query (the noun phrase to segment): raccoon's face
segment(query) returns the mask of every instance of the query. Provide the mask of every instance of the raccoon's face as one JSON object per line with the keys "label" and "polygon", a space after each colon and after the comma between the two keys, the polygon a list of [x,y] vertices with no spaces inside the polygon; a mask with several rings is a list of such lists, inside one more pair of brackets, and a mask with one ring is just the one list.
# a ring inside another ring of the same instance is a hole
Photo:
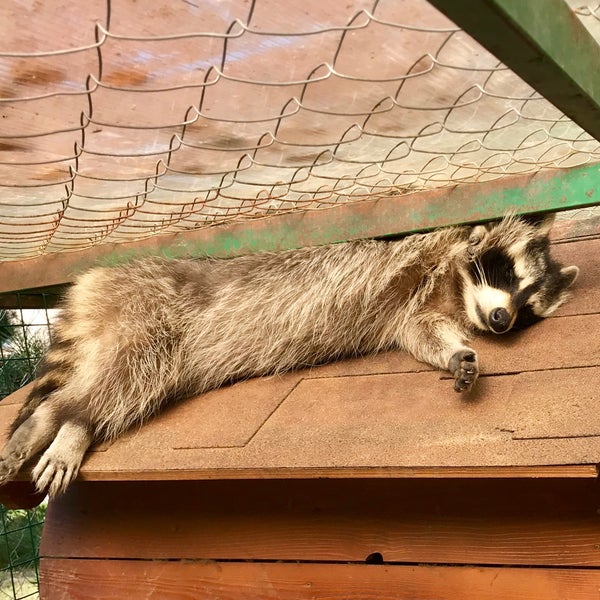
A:
{"label": "raccoon's face", "polygon": [[513,328],[518,329],[524,328],[553,313],[570,295],[568,289],[576,279],[579,269],[575,266],[563,267],[550,257],[550,245],[548,235],[554,216],[539,219],[509,217],[495,224],[475,227],[469,240],[469,251],[471,258],[467,271],[463,275],[464,282],[463,291],[465,306],[468,317],[477,328],[500,334]]}

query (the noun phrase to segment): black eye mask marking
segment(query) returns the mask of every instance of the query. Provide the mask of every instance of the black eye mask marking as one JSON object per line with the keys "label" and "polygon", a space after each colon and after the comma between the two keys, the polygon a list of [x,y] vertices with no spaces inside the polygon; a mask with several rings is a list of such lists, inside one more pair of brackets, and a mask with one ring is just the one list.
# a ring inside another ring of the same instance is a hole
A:
{"label": "black eye mask marking", "polygon": [[[513,300],[514,305],[517,310],[526,307],[528,301],[530,297],[541,289],[542,285],[542,281],[537,281],[533,283],[520,290],[514,295]],[[531,306],[528,307],[531,309]]]}
{"label": "black eye mask marking", "polygon": [[480,282],[482,278],[478,268],[480,266],[486,281],[491,286],[512,293],[518,289],[519,280],[514,271],[514,263],[507,253],[500,249],[493,248],[486,251],[479,257],[478,261],[479,265],[473,262],[470,266],[470,275],[473,281]]}
{"label": "black eye mask marking", "polygon": [[517,317],[511,329],[514,330],[521,330],[526,328],[542,320],[542,318],[534,313],[532,308],[530,305],[526,305],[518,310]]}
{"label": "black eye mask marking", "polygon": [[513,297],[513,304],[517,311],[517,316],[511,330],[521,330],[543,319],[541,317],[535,314],[531,305],[527,304],[532,295],[540,290],[542,286],[541,281],[537,281],[518,291]]}

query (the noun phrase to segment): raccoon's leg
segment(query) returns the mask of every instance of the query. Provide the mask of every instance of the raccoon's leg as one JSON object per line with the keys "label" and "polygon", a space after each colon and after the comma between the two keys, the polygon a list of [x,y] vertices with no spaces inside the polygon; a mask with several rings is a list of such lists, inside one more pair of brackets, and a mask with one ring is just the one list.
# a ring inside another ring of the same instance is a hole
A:
{"label": "raccoon's leg", "polygon": [[18,426],[9,439],[0,456],[0,484],[5,483],[13,478],[25,462],[50,444],[58,429],[57,420],[51,405],[45,402],[36,408],[31,416]]}
{"label": "raccoon's leg", "polygon": [[474,385],[479,373],[477,356],[476,351],[466,345],[467,332],[457,322],[447,315],[439,313],[429,313],[421,318],[408,319],[401,332],[400,345],[417,359],[442,369],[448,370],[455,378],[454,390],[458,392],[467,391]]}
{"label": "raccoon's leg", "polygon": [[66,421],[60,428],[54,440],[41,457],[33,471],[32,477],[38,491],[47,490],[51,498],[65,491],[69,484],[75,479],[84,456],[92,441],[92,435],[89,429],[84,424],[74,421]]}

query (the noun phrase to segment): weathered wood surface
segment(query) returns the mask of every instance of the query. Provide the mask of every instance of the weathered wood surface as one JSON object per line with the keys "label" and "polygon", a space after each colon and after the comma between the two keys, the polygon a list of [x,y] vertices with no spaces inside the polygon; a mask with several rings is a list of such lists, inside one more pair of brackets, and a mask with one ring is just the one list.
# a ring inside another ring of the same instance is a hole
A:
{"label": "weathered wood surface", "polygon": [[[142,428],[134,430],[112,444],[93,448],[82,466],[82,480],[134,480],[260,478],[361,477],[567,475],[595,477],[600,457],[600,421],[597,417],[597,402],[600,380],[600,238],[556,244],[555,252],[565,264],[578,264],[582,270],[571,301],[554,316],[523,332],[498,336],[481,336],[475,339],[483,373],[475,392],[468,397],[455,394],[447,373],[436,371],[400,351],[341,362],[278,376],[250,380],[179,403]],[[22,390],[0,403],[0,423],[10,423],[27,391]]]}
{"label": "weathered wood surface", "polygon": [[[81,477],[64,496],[50,503],[41,550],[41,597],[53,599],[136,598],[252,599],[411,600],[578,600],[600,598],[600,484],[596,465],[600,462],[600,422],[596,411],[600,382],[600,265],[600,239],[557,245],[563,262],[579,264],[583,271],[572,301],[556,316],[520,334],[479,338],[476,342],[484,372],[478,392],[468,399],[455,394],[447,377],[399,352],[342,362],[274,378],[251,380],[184,402],[112,445],[96,448],[85,463]],[[20,400],[15,397],[0,410],[15,412]],[[375,557],[385,564],[365,564]]]}
{"label": "weathered wood surface", "polygon": [[597,600],[600,586],[600,572],[581,569],[521,569],[497,567],[461,567],[336,564],[300,564],[134,561],[111,561],[42,559],[41,597],[56,600],[111,600],[115,598],[170,600],[314,600],[377,600],[385,599],[405,600]]}
{"label": "weathered wood surface", "polygon": [[42,556],[80,558],[193,559],[219,560],[353,561],[364,562],[371,553],[380,553],[385,561],[411,563],[564,566],[600,566],[600,492],[597,480],[457,480],[382,479],[376,480],[206,481],[202,482],[80,482],[65,496],[50,503],[41,551]]}

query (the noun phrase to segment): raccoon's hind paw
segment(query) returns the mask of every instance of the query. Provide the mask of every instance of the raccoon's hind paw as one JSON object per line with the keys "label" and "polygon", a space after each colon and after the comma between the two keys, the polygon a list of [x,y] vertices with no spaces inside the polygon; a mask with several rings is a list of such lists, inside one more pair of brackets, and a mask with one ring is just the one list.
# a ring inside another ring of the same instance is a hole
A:
{"label": "raccoon's hind paw", "polygon": [[11,452],[8,452],[0,456],[0,486],[12,480],[18,472],[25,461],[27,457],[27,453],[20,451],[15,451]]}
{"label": "raccoon's hind paw", "polygon": [[76,478],[85,453],[91,444],[92,438],[90,433],[85,426],[74,422],[66,422],[61,427],[55,439],[41,457],[31,475],[39,493],[46,490],[51,497],[64,493],[71,482]]}
{"label": "raccoon's hind paw", "polygon": [[10,481],[17,472],[20,467],[20,465],[12,460],[8,457],[0,457],[0,486]]}
{"label": "raccoon's hind paw", "polygon": [[57,458],[49,456],[45,453],[42,457],[33,471],[32,476],[38,492],[47,491],[50,497],[54,497],[65,492],[68,486],[77,475],[80,465]]}
{"label": "raccoon's hind paw", "polygon": [[477,356],[474,350],[466,348],[455,353],[450,360],[448,368],[455,378],[454,389],[457,392],[469,391],[475,382],[479,374]]}

